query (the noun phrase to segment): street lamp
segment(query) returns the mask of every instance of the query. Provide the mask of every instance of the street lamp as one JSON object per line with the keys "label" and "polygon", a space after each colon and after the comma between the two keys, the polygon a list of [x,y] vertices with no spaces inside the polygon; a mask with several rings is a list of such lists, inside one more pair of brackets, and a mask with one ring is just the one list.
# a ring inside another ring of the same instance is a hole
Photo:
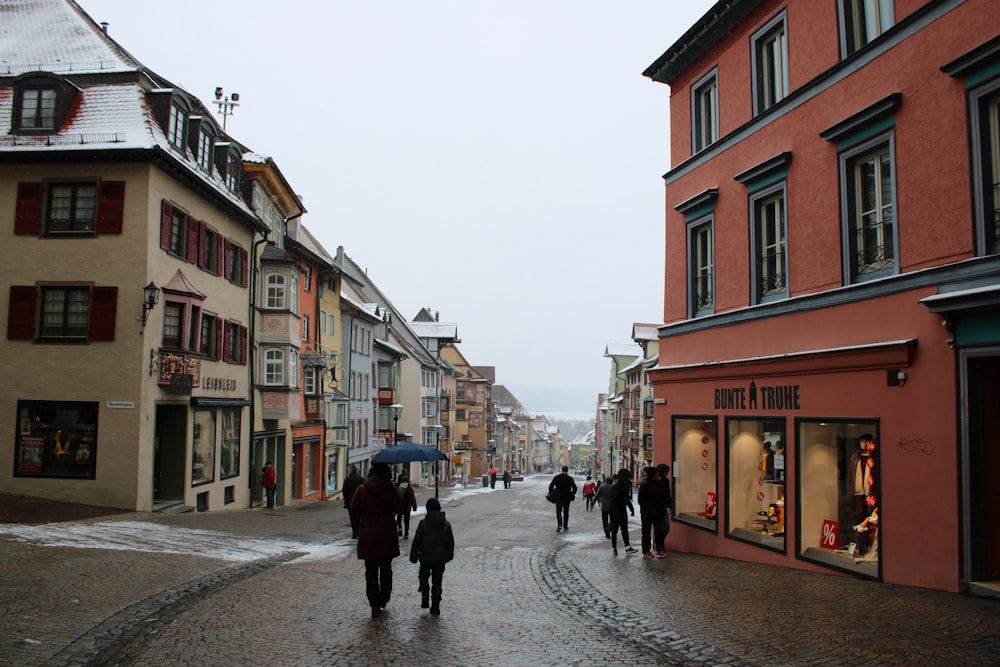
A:
{"label": "street lamp", "polygon": [[393,419],[394,425],[394,434],[393,445],[398,444],[398,421],[403,410],[404,406],[398,403],[394,403],[388,407],[390,407],[390,413]]}

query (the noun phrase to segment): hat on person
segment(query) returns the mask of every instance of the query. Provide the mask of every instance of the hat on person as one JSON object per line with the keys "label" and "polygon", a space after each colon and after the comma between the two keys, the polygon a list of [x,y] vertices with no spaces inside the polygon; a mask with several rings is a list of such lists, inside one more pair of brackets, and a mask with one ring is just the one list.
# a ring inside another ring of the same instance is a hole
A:
{"label": "hat on person", "polygon": [[427,512],[437,512],[441,510],[441,505],[437,498],[432,497],[426,501],[426,508]]}

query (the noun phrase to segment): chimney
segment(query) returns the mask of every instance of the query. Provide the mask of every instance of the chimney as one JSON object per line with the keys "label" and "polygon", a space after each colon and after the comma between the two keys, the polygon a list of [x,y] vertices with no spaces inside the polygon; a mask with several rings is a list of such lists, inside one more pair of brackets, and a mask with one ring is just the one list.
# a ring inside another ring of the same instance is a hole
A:
{"label": "chimney", "polygon": [[108,34],[108,29],[109,23],[107,22],[101,22],[100,25],[103,33],[106,35]]}
{"label": "chimney", "polygon": [[435,322],[439,322],[439,311],[436,311],[435,314]]}

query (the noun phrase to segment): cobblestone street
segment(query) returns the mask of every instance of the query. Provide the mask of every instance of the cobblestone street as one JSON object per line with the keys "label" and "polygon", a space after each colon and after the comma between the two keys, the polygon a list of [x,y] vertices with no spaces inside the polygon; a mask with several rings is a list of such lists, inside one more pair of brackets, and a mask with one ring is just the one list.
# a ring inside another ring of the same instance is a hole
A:
{"label": "cobblestone street", "polygon": [[[415,567],[402,557],[394,562],[394,594],[383,618],[371,620],[364,592],[363,565],[356,559],[345,512],[339,502],[172,516],[125,513],[47,525],[0,524],[0,564],[3,568],[1,664],[8,665],[553,665],[1000,665],[1000,605],[998,601],[676,553],[663,560],[613,554],[601,528],[600,511],[585,512],[582,501],[572,504],[570,531],[556,534],[552,506],[543,500],[546,477],[515,483],[510,490],[474,488],[442,492],[444,509],[456,532],[456,558],[445,573],[441,617],[420,610]],[[634,544],[639,542],[638,518],[629,527]]]}

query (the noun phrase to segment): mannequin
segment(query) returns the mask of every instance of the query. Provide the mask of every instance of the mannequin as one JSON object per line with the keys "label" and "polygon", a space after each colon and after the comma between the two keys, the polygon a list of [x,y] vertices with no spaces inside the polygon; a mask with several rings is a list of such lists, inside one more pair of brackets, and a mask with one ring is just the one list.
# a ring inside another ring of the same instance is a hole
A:
{"label": "mannequin", "polygon": [[859,449],[852,455],[848,472],[849,495],[853,514],[854,528],[858,535],[858,545],[856,556],[862,558],[869,554],[876,542],[878,525],[877,482],[877,471],[876,442],[872,435],[866,433],[859,438]]}

